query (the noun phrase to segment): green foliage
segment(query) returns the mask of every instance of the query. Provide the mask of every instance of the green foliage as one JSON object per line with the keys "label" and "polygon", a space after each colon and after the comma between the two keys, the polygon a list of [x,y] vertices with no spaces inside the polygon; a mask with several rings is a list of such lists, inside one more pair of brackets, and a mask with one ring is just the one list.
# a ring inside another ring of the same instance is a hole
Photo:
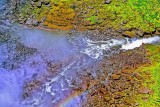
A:
{"label": "green foliage", "polygon": [[36,4],[35,2],[35,7],[34,7],[29,3],[31,2],[27,2],[21,9],[20,12],[20,16],[27,18],[31,17],[32,16],[39,21],[41,21],[43,17],[44,18],[46,16],[50,7],[49,7],[42,5],[42,7],[40,8],[36,7],[36,6],[38,2]]}
{"label": "green foliage", "polygon": [[139,98],[140,103],[140,107],[160,107],[160,46],[152,45],[147,45],[146,47],[148,51],[148,57],[152,62],[152,64],[148,66],[142,67],[139,68],[140,71],[145,72],[150,72],[151,74],[151,78],[148,80],[144,80],[146,81],[145,85],[148,87],[149,87],[154,91],[153,96],[152,94],[147,102],[146,102],[140,99]]}
{"label": "green foliage", "polygon": [[[81,13],[82,13],[81,15],[86,18],[89,18],[95,15],[97,16],[99,23],[101,23],[100,26],[113,27],[117,29],[123,28],[121,29],[127,29],[136,28],[146,32],[149,32],[154,31],[155,28],[160,27],[160,1],[158,0],[111,0],[113,1],[109,4],[103,4],[103,1],[105,0],[85,0],[77,2],[77,4],[79,9],[77,10]],[[80,10],[82,11],[79,11]]]}
{"label": "green foliage", "polygon": [[35,5],[33,8],[29,2],[22,8],[20,15],[25,17],[29,17],[33,15],[36,19],[41,20],[41,18],[45,17],[48,12],[53,6],[58,4],[61,2],[65,2],[65,4],[72,8],[80,18],[83,21],[89,21],[91,22],[91,26],[97,24],[97,27],[102,28],[109,28],[111,27],[117,29],[122,29],[126,30],[131,29],[138,29],[145,32],[151,32],[155,30],[155,28],[160,28],[160,0],[114,0],[109,4],[104,4],[104,0],[49,0],[51,1],[50,6],[44,6],[44,5],[40,8],[39,8]]}

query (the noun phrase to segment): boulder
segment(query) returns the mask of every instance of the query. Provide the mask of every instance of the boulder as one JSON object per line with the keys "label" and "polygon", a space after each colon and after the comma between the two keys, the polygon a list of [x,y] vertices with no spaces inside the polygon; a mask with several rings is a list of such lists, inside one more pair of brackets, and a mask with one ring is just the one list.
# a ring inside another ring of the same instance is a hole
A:
{"label": "boulder", "polygon": [[126,37],[132,38],[136,36],[136,35],[135,31],[126,31],[122,34]]}
{"label": "boulder", "polygon": [[105,0],[105,4],[110,4],[111,2],[111,0]]}

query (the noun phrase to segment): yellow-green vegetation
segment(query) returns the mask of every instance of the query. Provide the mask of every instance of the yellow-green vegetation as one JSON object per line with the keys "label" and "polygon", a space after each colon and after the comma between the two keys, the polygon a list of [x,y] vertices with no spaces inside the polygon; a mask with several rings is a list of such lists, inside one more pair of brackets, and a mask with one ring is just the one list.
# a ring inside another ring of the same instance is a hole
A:
{"label": "yellow-green vegetation", "polygon": [[73,26],[75,19],[75,13],[73,9],[71,8],[70,7],[69,2],[67,1],[61,1],[60,2],[56,3],[56,5],[54,4],[51,6],[49,11],[44,22],[44,25],[48,26],[49,28],[56,29],[60,29],[65,30],[72,29],[73,27]]}
{"label": "yellow-green vegetation", "polygon": [[[32,17],[33,17],[39,21],[39,22],[43,20],[43,17],[44,19],[47,14],[49,10],[49,7],[42,5],[42,7],[40,8],[34,7],[30,4],[29,0],[22,8],[20,11],[22,12],[20,12],[20,16],[27,18]],[[34,4],[35,6],[39,3],[38,2]]]}
{"label": "yellow-green vegetation", "polygon": [[[139,107],[160,107],[160,44],[159,46],[153,45],[147,45],[146,48],[148,50],[147,54],[149,59],[152,61],[150,65],[146,65],[139,68],[137,69],[143,73],[147,73],[151,74],[147,77],[145,77],[146,79],[144,85],[144,86],[148,87],[153,90],[153,94],[149,95],[150,96],[146,95],[145,96],[143,95],[139,95],[138,101],[139,103]],[[145,98],[145,97],[149,97],[150,98],[146,101],[145,102],[143,98]]]}
{"label": "yellow-green vegetation", "polygon": [[38,3],[40,3],[40,0],[39,2],[35,2],[33,7],[30,2],[28,2],[24,5],[20,11],[21,11],[20,14],[21,17],[29,18],[32,17],[38,21],[41,22],[43,22],[43,25],[47,26],[48,28],[64,30],[72,29],[74,24],[75,18],[75,12],[71,7],[70,2],[72,1],[68,0],[47,0],[50,1],[50,5],[47,6],[42,4],[40,9],[38,6],[37,8]]}
{"label": "yellow-green vegetation", "polygon": [[39,9],[36,5],[32,7],[30,3],[28,3],[22,8],[21,15],[25,17],[29,16],[34,15],[37,20],[41,21],[43,17],[47,17],[46,21],[48,26],[49,25],[51,28],[55,28],[59,26],[59,25],[55,25],[55,23],[60,23],[60,26],[64,21],[68,24],[69,24],[68,28],[72,28],[71,20],[74,19],[75,14],[82,20],[79,22],[89,22],[91,23],[86,26],[86,24],[83,26],[86,27],[90,26],[90,28],[96,26],[96,28],[104,29],[109,28],[114,28],[117,30],[121,29],[125,30],[134,29],[138,29],[145,32],[151,32],[155,30],[155,28],[160,28],[160,0],[110,0],[113,1],[109,4],[105,4],[104,1],[106,0],[49,0],[50,2],[50,6],[46,6],[44,5],[40,8]]}
{"label": "yellow-green vegetation", "polygon": [[141,30],[145,32],[149,32],[154,31],[154,30],[156,27],[160,27],[160,1],[158,0],[110,0],[113,1],[109,4],[103,4],[104,0],[82,0],[80,1],[75,3],[79,9],[78,10],[84,18],[89,19],[87,18],[92,19],[93,15],[95,20],[96,21],[91,20],[92,24],[94,22],[100,25],[98,26],[101,27],[112,27],[116,29],[125,29],[123,30],[133,29],[135,28]]}

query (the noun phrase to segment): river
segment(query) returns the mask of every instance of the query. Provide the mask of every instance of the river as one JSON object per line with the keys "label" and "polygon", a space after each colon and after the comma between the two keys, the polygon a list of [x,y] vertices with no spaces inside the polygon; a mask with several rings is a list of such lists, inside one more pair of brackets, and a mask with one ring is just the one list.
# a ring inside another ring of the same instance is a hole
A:
{"label": "river", "polygon": [[[160,37],[158,36],[148,38],[140,39],[127,39],[129,38],[116,39],[110,38],[106,41],[97,41],[91,40],[81,33],[75,36],[69,36],[68,32],[62,31],[47,31],[34,28],[29,28],[25,26],[13,24],[8,20],[1,20],[0,29],[0,107],[81,107],[82,102],[85,101],[87,91],[82,93],[75,94],[73,89],[79,88],[79,86],[83,81],[81,78],[81,74],[85,73],[85,69],[92,67],[90,73],[95,78],[97,77],[96,72],[96,64],[104,58],[102,57],[110,57],[113,53],[117,54],[122,51],[130,50],[140,46],[144,43],[155,43],[160,41]],[[0,3],[0,7],[3,7],[6,3],[2,0]]]}

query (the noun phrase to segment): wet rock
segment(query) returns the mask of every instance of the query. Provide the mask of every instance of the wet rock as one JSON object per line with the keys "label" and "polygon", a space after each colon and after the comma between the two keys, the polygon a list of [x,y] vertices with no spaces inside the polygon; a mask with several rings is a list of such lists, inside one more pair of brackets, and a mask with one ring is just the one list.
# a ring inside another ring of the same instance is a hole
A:
{"label": "wet rock", "polygon": [[39,22],[37,20],[33,20],[32,25],[34,26],[38,26]]}
{"label": "wet rock", "polygon": [[144,87],[145,88],[140,88],[138,89],[138,93],[143,94],[149,94],[153,91],[148,88]]}
{"label": "wet rock", "polygon": [[38,26],[39,22],[33,18],[28,18],[25,24],[28,25]]}
{"label": "wet rock", "polygon": [[112,79],[116,80],[120,79],[121,75],[113,74],[111,76]]}
{"label": "wet rock", "polygon": [[27,19],[20,18],[19,21],[20,24],[24,24],[26,20]]}
{"label": "wet rock", "polygon": [[133,31],[126,31],[122,34],[126,37],[132,38],[136,36],[136,33]]}
{"label": "wet rock", "polygon": [[33,19],[29,18],[28,18],[25,24],[29,25],[33,25],[32,24]]}
{"label": "wet rock", "polygon": [[38,86],[39,88],[42,83],[40,82],[42,81],[36,80],[32,80],[34,81],[31,81],[25,84],[24,89],[24,96],[22,97],[26,98],[30,96],[28,95],[32,95],[30,94],[35,91],[37,88],[38,90]]}
{"label": "wet rock", "polygon": [[10,36],[2,33],[1,31],[0,33],[0,43],[3,43],[8,41],[9,40]]}

